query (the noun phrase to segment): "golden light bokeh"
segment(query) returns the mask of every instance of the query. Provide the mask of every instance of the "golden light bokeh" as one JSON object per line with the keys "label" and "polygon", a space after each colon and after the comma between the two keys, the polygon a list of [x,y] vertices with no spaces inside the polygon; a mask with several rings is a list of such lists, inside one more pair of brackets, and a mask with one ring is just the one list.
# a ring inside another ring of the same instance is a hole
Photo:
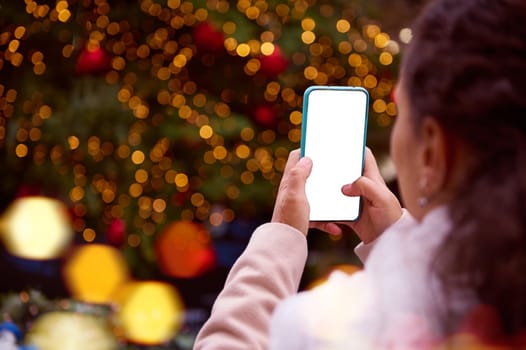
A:
{"label": "golden light bokeh", "polygon": [[[118,288],[129,280],[130,274],[127,264],[121,252],[115,248],[106,245],[98,244],[88,244],[77,248],[68,259],[64,267],[63,273],[65,282],[73,297],[84,302],[92,303],[109,304]],[[84,231],[86,241],[94,239],[95,232],[89,229]]]}
{"label": "golden light bokeh", "polygon": [[70,219],[65,206],[62,202],[50,198],[49,197],[25,197],[15,200],[6,211],[0,219],[0,226],[1,236],[8,251],[12,254],[23,258],[40,260],[57,258],[61,256],[69,246],[73,237],[73,232]]}
{"label": "golden light bokeh", "polygon": [[[308,2],[228,1],[192,2],[181,0],[158,2],[143,0],[138,2],[138,20],[118,17],[119,3],[105,0],[72,3],[63,0],[47,5],[27,0],[25,4],[25,22],[0,29],[0,72],[25,72],[39,83],[58,73],[72,79],[71,89],[62,95],[31,85],[27,92],[12,80],[0,83],[0,145],[8,146],[11,157],[36,169],[52,169],[52,177],[62,178],[64,197],[74,205],[73,228],[85,243],[99,240],[105,226],[114,219],[126,217],[131,228],[125,241],[129,248],[143,247],[160,226],[170,220],[189,219],[219,225],[225,222],[222,216],[210,209],[217,202],[225,203],[235,219],[241,208],[255,216],[260,206],[271,205],[289,150],[298,147],[301,139],[302,89],[311,84],[364,86],[371,94],[371,131],[387,131],[396,115],[396,107],[390,99],[395,77],[391,75],[397,63],[400,47],[395,40],[373,21],[364,21],[346,5]],[[77,64],[83,51],[107,56],[107,64],[100,67],[91,60],[87,65],[91,73],[75,75],[60,70]],[[190,31],[201,24],[209,24],[217,42],[202,42]],[[252,113],[261,104],[267,104],[273,113],[268,124],[260,123]],[[277,76],[265,71],[265,65],[276,65],[280,58],[287,62]],[[35,40],[43,35],[57,44],[57,52]],[[403,29],[396,39],[403,43],[410,41],[410,29]],[[254,193],[269,200],[253,201]],[[212,43],[217,51],[201,50]],[[72,128],[62,133],[56,125]]]}
{"label": "golden light bokeh", "polygon": [[131,282],[122,286],[116,295],[115,303],[116,307],[116,320],[117,332],[122,334],[123,337],[134,343],[146,345],[155,345],[163,343],[167,341],[173,337],[181,327],[184,317],[184,305],[176,289],[170,285],[165,283],[153,281],[144,281],[142,282]]}

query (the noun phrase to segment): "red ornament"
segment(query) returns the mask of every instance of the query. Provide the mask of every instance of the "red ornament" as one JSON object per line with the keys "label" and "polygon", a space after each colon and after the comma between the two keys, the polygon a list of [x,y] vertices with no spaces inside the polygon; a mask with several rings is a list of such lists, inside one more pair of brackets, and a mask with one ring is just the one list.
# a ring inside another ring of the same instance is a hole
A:
{"label": "red ornament", "polygon": [[268,127],[273,127],[276,123],[278,114],[276,110],[273,106],[269,105],[259,105],[261,106],[257,106],[254,110],[254,117],[255,121],[261,125]]}
{"label": "red ornament", "polygon": [[106,232],[106,238],[109,244],[116,247],[120,247],[124,243],[125,239],[126,224],[124,220],[117,218],[116,217],[109,225]]}
{"label": "red ornament", "polygon": [[275,44],[274,50],[271,54],[267,56],[263,55],[259,58],[261,64],[260,71],[266,76],[270,78],[274,78],[285,71],[289,65],[289,61],[287,59],[283,54],[280,48]]}
{"label": "red ornament", "polygon": [[218,53],[224,49],[224,40],[225,40],[223,32],[218,30],[209,22],[203,22],[193,27],[193,35],[197,48],[202,51]]}
{"label": "red ornament", "polygon": [[78,57],[75,67],[75,71],[77,74],[84,75],[103,73],[110,69],[111,58],[110,55],[101,48],[98,48],[94,50],[85,49],[81,51]]}
{"label": "red ornament", "polygon": [[198,276],[209,270],[214,264],[216,259],[215,254],[212,248],[210,234],[203,225],[188,221],[177,221],[166,226],[160,234],[155,243],[155,248],[160,267],[164,273],[170,276],[178,278],[190,278]]}

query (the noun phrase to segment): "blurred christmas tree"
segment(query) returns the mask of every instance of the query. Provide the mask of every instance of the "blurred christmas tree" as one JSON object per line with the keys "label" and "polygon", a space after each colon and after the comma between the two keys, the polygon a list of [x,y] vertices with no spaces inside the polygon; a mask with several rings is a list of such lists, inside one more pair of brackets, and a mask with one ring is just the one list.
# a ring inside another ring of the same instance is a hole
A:
{"label": "blurred christmas tree", "polygon": [[[302,92],[310,85],[362,85],[371,92],[368,144],[380,155],[387,150],[388,130],[397,111],[390,97],[395,82],[400,46],[368,15],[375,9],[366,1],[211,0],[207,1],[161,0],[77,0],[37,1],[0,1],[0,129],[1,209],[7,208],[16,198],[29,195],[44,195],[60,199],[69,209],[76,243],[104,243],[118,247],[124,254],[135,278],[172,278],[183,284],[203,275],[212,266],[228,266],[239,253],[255,225],[269,218],[277,186],[289,151],[300,146]],[[183,242],[187,248],[184,253],[165,250]]]}

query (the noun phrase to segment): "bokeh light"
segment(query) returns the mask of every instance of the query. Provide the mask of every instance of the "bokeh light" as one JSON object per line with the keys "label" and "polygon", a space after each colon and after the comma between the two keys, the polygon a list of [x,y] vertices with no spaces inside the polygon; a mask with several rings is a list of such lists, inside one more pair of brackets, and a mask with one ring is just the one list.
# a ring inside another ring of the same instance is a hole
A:
{"label": "bokeh light", "polygon": [[108,326],[107,320],[92,315],[66,311],[52,311],[42,315],[33,323],[29,332],[24,339],[25,344],[29,345],[31,350],[34,347],[40,350],[114,350],[118,349],[118,342]]}
{"label": "bokeh light", "polygon": [[132,282],[121,287],[117,294],[116,301],[116,320],[117,332],[129,341],[140,344],[149,345],[154,345],[163,343],[172,338],[179,330],[182,324],[185,312],[183,303],[176,289],[170,285],[165,283],[153,281],[143,281],[141,282]]}
{"label": "bokeh light", "polygon": [[[162,230],[155,244],[157,257],[161,268],[164,273],[172,277],[187,278],[199,276],[205,272],[213,266],[215,262],[215,254],[212,248],[210,233],[203,225],[187,221],[178,221],[169,224]],[[191,200],[197,208],[202,206],[204,199],[202,195],[194,195]]]}
{"label": "bokeh light", "polygon": [[63,273],[65,282],[74,298],[85,302],[106,304],[111,302],[113,295],[120,286],[129,280],[130,274],[125,260],[120,251],[115,248],[106,245],[98,244],[86,244],[76,249],[68,259],[64,267]]}
{"label": "bokeh light", "polygon": [[45,197],[22,197],[13,202],[1,218],[0,223],[0,228],[5,246],[10,253],[23,258],[32,259],[49,259],[56,258],[62,255],[71,242],[73,233],[70,219],[64,204],[57,200]]}

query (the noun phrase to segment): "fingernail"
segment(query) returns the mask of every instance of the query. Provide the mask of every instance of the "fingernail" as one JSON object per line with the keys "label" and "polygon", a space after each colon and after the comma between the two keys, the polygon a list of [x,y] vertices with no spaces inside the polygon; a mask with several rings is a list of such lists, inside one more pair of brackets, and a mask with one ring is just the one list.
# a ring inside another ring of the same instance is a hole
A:
{"label": "fingernail", "polygon": [[302,157],[302,159],[301,157],[297,164],[301,166],[306,166],[310,165],[311,161],[310,158],[306,157]]}

